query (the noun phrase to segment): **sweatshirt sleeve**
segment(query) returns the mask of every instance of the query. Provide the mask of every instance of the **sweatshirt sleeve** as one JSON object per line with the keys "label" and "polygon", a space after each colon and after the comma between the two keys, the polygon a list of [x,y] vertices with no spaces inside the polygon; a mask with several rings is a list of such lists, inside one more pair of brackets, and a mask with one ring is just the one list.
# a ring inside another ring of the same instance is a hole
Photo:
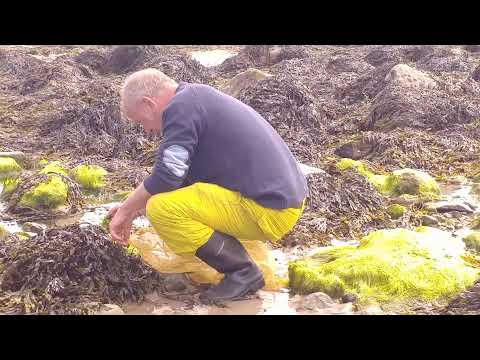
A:
{"label": "sweatshirt sleeve", "polygon": [[164,192],[172,191],[181,187],[188,173],[191,164],[191,160],[195,154],[198,144],[198,140],[201,134],[202,126],[199,106],[191,101],[175,102],[167,108],[164,113],[163,139],[158,151],[154,167],[152,173],[144,181],[144,185],[148,193],[152,195]]}

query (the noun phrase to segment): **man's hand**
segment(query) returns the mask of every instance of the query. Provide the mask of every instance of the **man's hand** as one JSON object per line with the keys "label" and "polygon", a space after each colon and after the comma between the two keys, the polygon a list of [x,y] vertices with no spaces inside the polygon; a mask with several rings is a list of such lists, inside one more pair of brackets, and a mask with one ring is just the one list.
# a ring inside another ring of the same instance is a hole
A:
{"label": "man's hand", "polygon": [[122,211],[122,207],[118,207],[113,212],[113,218],[110,223],[109,228],[111,236],[114,241],[119,243],[124,246],[128,245],[128,241],[130,236],[133,220],[135,219],[135,215],[126,211]]}
{"label": "man's hand", "polygon": [[110,233],[114,241],[126,246],[130,236],[133,220],[144,213],[147,202],[151,195],[146,190],[142,182],[123,204],[114,206],[107,214],[107,218],[112,219],[109,225]]}
{"label": "man's hand", "polygon": [[120,208],[122,204],[118,204],[118,205],[113,206],[109,211],[106,217],[108,219],[112,219]]}

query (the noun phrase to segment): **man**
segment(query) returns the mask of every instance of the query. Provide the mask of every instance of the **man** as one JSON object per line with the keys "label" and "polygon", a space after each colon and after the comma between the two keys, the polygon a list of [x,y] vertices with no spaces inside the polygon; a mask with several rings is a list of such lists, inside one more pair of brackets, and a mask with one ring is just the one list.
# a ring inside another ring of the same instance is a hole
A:
{"label": "man", "polygon": [[302,213],[307,190],[306,180],[287,146],[275,130],[253,109],[240,101],[209,86],[183,82],[179,84],[156,69],[146,69],[132,74],[126,80],[121,91],[121,112],[131,121],[142,125],[146,131],[164,134],[153,171],[120,207],[111,210],[109,216],[113,216],[110,226],[111,237],[119,243],[127,244],[133,219],[144,212],[157,233],[176,254],[193,254],[225,276],[220,283],[201,294],[201,299],[207,301],[237,300],[264,287],[263,274],[237,239],[278,241],[293,228]]}

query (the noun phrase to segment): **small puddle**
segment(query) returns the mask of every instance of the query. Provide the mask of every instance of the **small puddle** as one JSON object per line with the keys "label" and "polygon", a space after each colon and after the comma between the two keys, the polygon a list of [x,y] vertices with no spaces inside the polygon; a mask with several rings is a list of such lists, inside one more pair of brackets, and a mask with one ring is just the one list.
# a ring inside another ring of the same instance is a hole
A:
{"label": "small puddle", "polygon": [[232,52],[224,50],[218,49],[217,50],[203,51],[197,51],[191,52],[191,56],[202,65],[207,67],[211,67],[219,65],[232,56],[237,54]]}

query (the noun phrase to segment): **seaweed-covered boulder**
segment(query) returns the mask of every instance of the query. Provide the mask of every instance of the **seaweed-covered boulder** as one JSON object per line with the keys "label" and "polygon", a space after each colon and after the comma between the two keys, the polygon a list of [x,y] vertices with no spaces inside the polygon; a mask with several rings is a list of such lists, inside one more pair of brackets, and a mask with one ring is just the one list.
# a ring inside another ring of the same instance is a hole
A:
{"label": "seaweed-covered boulder", "polygon": [[474,231],[464,237],[463,240],[467,248],[480,253],[480,231]]}
{"label": "seaweed-covered boulder", "polygon": [[51,173],[64,175],[67,176],[68,172],[67,168],[62,165],[59,161],[54,161],[50,163],[48,163],[44,166],[40,172],[40,173],[45,174]]}
{"label": "seaweed-covered boulder", "polygon": [[374,66],[380,66],[386,63],[396,61],[398,60],[398,54],[397,54],[391,49],[375,49],[370,52],[369,52],[365,58],[365,61],[370,64]]}
{"label": "seaweed-covered boulder", "polygon": [[145,48],[142,46],[129,46],[125,45],[116,47],[108,54],[104,63],[102,66],[102,72],[108,73],[121,74],[125,73],[134,69],[138,64],[142,63],[145,59]]}
{"label": "seaweed-covered boulder", "polygon": [[368,168],[366,164],[360,161],[352,160],[353,159],[344,158],[339,161],[336,165],[337,168],[342,171],[350,169],[354,169],[368,180],[378,191],[382,193],[386,193],[385,187],[386,175],[379,175],[375,174],[372,170]]}
{"label": "seaweed-covered boulder", "polygon": [[391,204],[387,209],[388,214],[394,219],[396,219],[400,218],[404,215],[407,210],[408,209],[404,206],[399,204]]}
{"label": "seaweed-covered boulder", "polygon": [[79,54],[73,58],[74,61],[80,64],[88,66],[94,70],[98,70],[105,64],[106,60],[106,55],[102,52],[96,49],[87,49]]}
{"label": "seaweed-covered boulder", "polygon": [[434,50],[433,46],[429,45],[423,45],[419,46],[407,46],[402,52],[403,57],[408,61],[412,62],[416,62],[420,60],[426,56],[431,54],[435,51]]}
{"label": "seaweed-covered boulder", "polygon": [[217,67],[220,72],[226,72],[244,69],[250,67],[270,66],[284,60],[299,58],[304,58],[308,56],[303,46],[290,45],[284,46],[256,45],[250,45],[244,47],[238,54],[225,60],[225,61]]}
{"label": "seaweed-covered boulder", "polygon": [[18,151],[0,151],[0,158],[12,158],[21,166],[22,166],[27,162],[27,158],[24,152]]}
{"label": "seaweed-covered boulder", "polygon": [[387,175],[380,175],[376,174],[362,161],[345,158],[336,163],[336,167],[340,170],[354,169],[362,175],[384,195],[398,196],[406,194],[418,196],[424,199],[438,199],[441,193],[440,189],[436,181],[428,173],[413,169],[408,168],[404,169],[396,170]]}
{"label": "seaweed-covered boulder", "polygon": [[413,169],[404,169],[396,170],[387,175],[380,175],[376,174],[362,161],[345,158],[337,162],[336,167],[340,170],[355,169],[358,173],[362,175],[384,195],[400,196],[405,194],[418,196],[435,199],[440,195],[440,189],[436,181],[427,173]]}
{"label": "seaweed-covered boulder", "polygon": [[385,80],[390,83],[408,87],[417,88],[434,88],[437,86],[435,81],[428,75],[405,64],[396,64],[390,71],[387,75]]}
{"label": "seaweed-covered boulder", "polygon": [[15,178],[16,177],[21,173],[22,169],[15,159],[8,157],[0,157],[0,181],[7,179]]}
{"label": "seaweed-covered boulder", "polygon": [[405,194],[414,195],[418,195],[425,198],[437,198],[440,196],[441,192],[437,182],[427,173],[418,170],[406,168],[406,169],[397,170],[386,176],[384,187],[384,192],[397,196]]}
{"label": "seaweed-covered boulder", "polygon": [[0,195],[0,199],[8,198],[16,189],[20,181],[17,177],[16,179],[7,179],[3,181],[3,189]]}
{"label": "seaweed-covered boulder", "polygon": [[66,204],[67,197],[68,186],[62,179],[57,176],[51,176],[47,182],[43,182],[24,194],[20,202],[20,205],[35,208],[43,208],[54,209]]}
{"label": "seaweed-covered boulder", "polygon": [[403,229],[378,230],[361,239],[359,246],[344,246],[322,251],[309,258],[289,263],[289,284],[295,293],[305,294],[323,292],[335,298],[340,298],[346,293],[357,294],[360,304],[377,303],[386,305],[396,303],[408,306],[411,301],[449,300],[461,291],[473,284],[478,274],[478,270],[466,264],[462,257],[464,253],[464,245],[461,239],[453,237],[448,233],[432,228],[422,227],[414,231]]}
{"label": "seaweed-covered boulder", "polygon": [[105,186],[105,175],[107,175],[107,171],[101,167],[96,165],[80,165],[72,170],[72,175],[75,181],[77,181],[84,189],[89,190],[98,190]]}
{"label": "seaweed-covered boulder", "polygon": [[250,68],[245,71],[238,74],[231,79],[222,87],[222,91],[234,97],[237,97],[241,91],[247,88],[264,79],[271,77],[272,75],[264,72],[260,70],[254,68]]}
{"label": "seaweed-covered boulder", "polygon": [[15,215],[24,222],[29,221],[35,221],[53,218],[53,217],[67,213],[71,214],[75,213],[83,207],[84,201],[79,185],[67,176],[59,173],[50,173],[46,174],[38,172],[32,175],[26,174],[19,178],[14,190],[7,196],[8,205],[6,211]]}

